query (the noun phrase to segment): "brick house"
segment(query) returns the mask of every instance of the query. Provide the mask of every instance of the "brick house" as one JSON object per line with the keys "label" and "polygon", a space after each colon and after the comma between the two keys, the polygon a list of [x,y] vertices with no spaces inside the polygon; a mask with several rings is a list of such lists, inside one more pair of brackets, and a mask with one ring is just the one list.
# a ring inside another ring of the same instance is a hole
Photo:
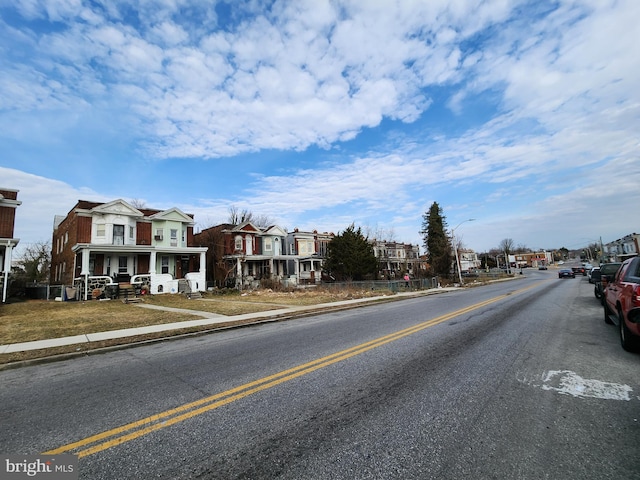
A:
{"label": "brick house", "polygon": [[208,228],[194,235],[196,244],[207,248],[207,265],[209,273],[208,282],[219,287],[256,287],[261,280],[283,281],[286,274],[286,252],[284,247],[286,232],[281,228],[275,225],[261,228],[248,221],[237,225],[223,224]]}
{"label": "brick house", "polygon": [[374,253],[379,263],[379,274],[381,278],[389,279],[400,278],[405,272],[412,276],[418,276],[421,272],[420,263],[421,265],[419,246],[395,241],[380,241],[375,239],[371,241]]}
{"label": "brick house", "polygon": [[109,285],[124,284],[145,285],[150,293],[175,293],[181,291],[204,291],[206,287],[206,248],[194,247],[193,226],[193,215],[185,213],[176,208],[163,210],[134,207],[122,199],[106,203],[79,200],[66,216],[56,216],[54,222],[51,263],[51,283],[76,287],[75,297],[87,299],[96,288],[104,290]]}
{"label": "brick house", "polygon": [[18,190],[9,189],[0,187],[0,286],[2,303],[6,302],[9,275],[11,271],[13,249],[18,245],[19,239],[14,237],[15,216],[17,207],[23,203],[17,200]]}

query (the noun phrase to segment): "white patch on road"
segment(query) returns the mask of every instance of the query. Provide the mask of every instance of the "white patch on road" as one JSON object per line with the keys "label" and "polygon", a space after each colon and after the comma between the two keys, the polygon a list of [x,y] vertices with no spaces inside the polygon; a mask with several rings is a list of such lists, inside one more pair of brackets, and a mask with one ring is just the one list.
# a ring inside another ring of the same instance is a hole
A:
{"label": "white patch on road", "polygon": [[633,389],[627,385],[607,382],[591,379],[585,379],[581,377],[574,372],[566,370],[558,371],[553,370],[544,373],[542,376],[542,384],[538,386],[537,382],[532,382],[522,378],[523,383],[528,383],[546,390],[555,392],[580,398],[592,398],[612,400],[619,400],[630,401]]}

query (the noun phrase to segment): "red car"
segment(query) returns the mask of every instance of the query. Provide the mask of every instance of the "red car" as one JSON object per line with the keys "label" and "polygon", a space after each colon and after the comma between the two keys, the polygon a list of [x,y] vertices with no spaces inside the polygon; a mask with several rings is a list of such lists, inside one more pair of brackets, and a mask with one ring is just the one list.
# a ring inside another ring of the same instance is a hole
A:
{"label": "red car", "polygon": [[618,325],[622,347],[628,351],[640,351],[640,257],[634,257],[624,261],[614,276],[610,278],[606,275],[602,277],[606,282],[603,292],[604,304],[604,319],[606,323]]}

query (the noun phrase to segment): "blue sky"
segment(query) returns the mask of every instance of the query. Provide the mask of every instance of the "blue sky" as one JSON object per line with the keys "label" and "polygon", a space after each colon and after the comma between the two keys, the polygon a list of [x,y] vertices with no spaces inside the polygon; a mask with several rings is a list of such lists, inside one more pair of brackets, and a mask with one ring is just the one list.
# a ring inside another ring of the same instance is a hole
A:
{"label": "blue sky", "polygon": [[498,246],[504,237],[532,249],[578,248],[601,239],[606,242],[640,230],[640,60],[635,49],[640,43],[640,3],[635,0],[551,1],[472,0],[209,2],[174,0],[0,0],[0,186],[20,190],[15,234],[23,244],[51,240],[54,214],[66,214],[79,199],[100,201],[141,199],[149,208],[178,208],[195,215],[196,230],[227,221],[230,205],[270,217],[282,228],[341,232],[353,222],[372,236],[421,244],[422,216],[435,200],[465,246],[481,252]]}

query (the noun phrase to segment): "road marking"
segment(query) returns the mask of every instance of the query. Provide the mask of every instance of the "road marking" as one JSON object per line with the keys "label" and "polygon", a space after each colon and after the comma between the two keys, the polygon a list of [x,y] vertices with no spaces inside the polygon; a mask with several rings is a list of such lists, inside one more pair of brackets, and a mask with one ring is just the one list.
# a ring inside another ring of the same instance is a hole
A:
{"label": "road marking", "polygon": [[574,372],[569,370],[550,370],[537,375],[533,378],[526,376],[517,375],[517,378],[520,382],[543,390],[556,392],[565,395],[570,395],[577,398],[592,398],[610,400],[631,401],[633,389],[628,385],[602,381],[594,379],[585,379]]}
{"label": "road marking", "polygon": [[127,424],[42,453],[49,456],[63,453],[74,453],[81,458],[127,442],[161,429],[176,424],[259,392],[273,387],[334,364],[437,325],[453,318],[486,306],[535,287],[542,281],[532,285],[458,310],[410,327],[312,361],[245,384],[231,389]]}
{"label": "road marking", "polygon": [[590,398],[631,401],[630,395],[633,390],[630,386],[621,384],[600,381],[593,379],[585,379],[573,372],[568,370],[557,371],[553,370],[547,372],[543,377],[542,389],[569,395],[580,398]]}

